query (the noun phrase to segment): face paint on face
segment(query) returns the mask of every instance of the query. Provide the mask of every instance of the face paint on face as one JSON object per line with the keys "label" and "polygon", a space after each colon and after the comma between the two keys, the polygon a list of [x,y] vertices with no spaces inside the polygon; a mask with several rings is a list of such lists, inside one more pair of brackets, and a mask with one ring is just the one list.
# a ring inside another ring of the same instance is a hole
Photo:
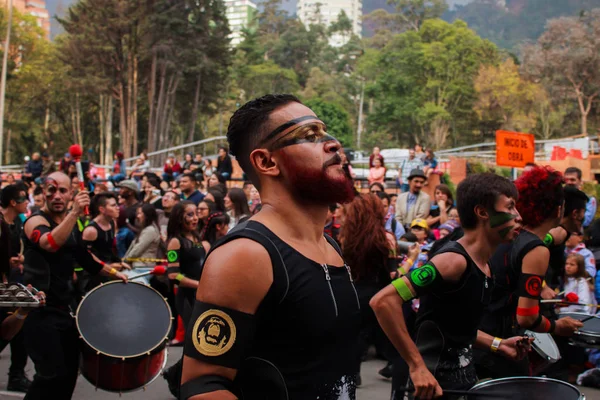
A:
{"label": "face paint on face", "polygon": [[269,134],[261,141],[260,146],[270,141],[278,135],[285,132],[298,125],[304,122],[309,121],[318,122],[323,123],[315,116],[308,115],[310,116],[305,116],[294,119],[287,122],[281,125],[275,129]]}
{"label": "face paint on face", "polygon": [[278,150],[289,146],[306,143],[323,143],[329,141],[337,141],[337,139],[331,135],[328,134],[324,125],[312,122],[301,126],[291,131],[282,137],[276,140],[271,146],[271,151]]}
{"label": "face paint on face", "polygon": [[185,212],[184,217],[184,222],[185,226],[188,230],[192,230],[196,228],[198,221],[197,213],[196,211],[196,207],[191,207]]}
{"label": "face paint on face", "polygon": [[509,227],[502,228],[499,232],[500,237],[503,239],[505,239],[508,235],[515,227],[516,226],[507,226]]}
{"label": "face paint on face", "polygon": [[501,226],[517,218],[519,216],[510,213],[493,210],[489,210],[490,216],[489,224],[491,228],[496,228]]}

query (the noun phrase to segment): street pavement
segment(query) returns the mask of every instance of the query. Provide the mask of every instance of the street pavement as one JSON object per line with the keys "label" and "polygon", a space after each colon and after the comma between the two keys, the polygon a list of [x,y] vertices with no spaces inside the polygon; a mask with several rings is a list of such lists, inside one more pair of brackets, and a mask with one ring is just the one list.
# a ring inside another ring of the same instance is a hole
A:
{"label": "street pavement", "polygon": [[[362,364],[361,368],[363,385],[358,389],[357,400],[389,400],[390,394],[390,381],[381,378],[376,372],[386,364],[379,360],[369,360]],[[174,399],[169,392],[165,381],[160,376],[156,381],[149,385],[145,391],[140,390],[132,393],[127,393],[122,395],[123,400],[170,400]],[[99,390],[97,391],[80,375],[73,398],[75,400],[85,400],[118,399],[120,395]],[[5,392],[7,381],[7,373],[10,362],[10,348],[8,347],[0,356],[0,400],[8,400],[22,398],[24,394]],[[178,360],[182,351],[181,347],[169,349],[168,365],[172,364]],[[600,400],[600,390],[581,388],[586,396],[586,400]],[[29,361],[27,367],[28,376],[33,377],[33,363]],[[559,400],[571,400],[569,399],[555,399]]]}

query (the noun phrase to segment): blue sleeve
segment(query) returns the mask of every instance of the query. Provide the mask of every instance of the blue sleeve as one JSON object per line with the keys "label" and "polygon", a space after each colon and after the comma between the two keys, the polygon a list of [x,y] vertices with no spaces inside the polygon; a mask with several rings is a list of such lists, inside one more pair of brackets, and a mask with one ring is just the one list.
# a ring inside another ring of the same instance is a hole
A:
{"label": "blue sleeve", "polygon": [[586,206],[585,217],[584,216],[583,226],[585,227],[589,226],[592,222],[595,216],[597,209],[597,203],[595,198],[591,196]]}
{"label": "blue sleeve", "polygon": [[127,170],[126,163],[123,159],[121,162],[121,167],[120,165],[121,171],[119,172],[125,175]]}
{"label": "blue sleeve", "polygon": [[435,158],[431,160],[430,165],[431,168],[434,169],[438,166],[438,162]]}
{"label": "blue sleeve", "polygon": [[402,224],[397,222],[396,224],[396,228],[394,233],[396,238],[396,240],[400,240],[400,239],[406,232]]}

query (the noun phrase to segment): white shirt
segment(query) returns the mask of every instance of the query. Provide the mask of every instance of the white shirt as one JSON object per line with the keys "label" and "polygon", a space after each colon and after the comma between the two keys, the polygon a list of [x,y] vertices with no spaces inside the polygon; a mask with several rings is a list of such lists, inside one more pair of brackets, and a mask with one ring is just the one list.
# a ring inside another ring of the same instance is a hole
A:
{"label": "white shirt", "polygon": [[[578,303],[587,304],[591,304],[593,301],[591,292],[587,281],[583,278],[578,278],[568,277],[565,283],[564,287],[565,295],[572,292],[576,294],[579,298]],[[579,312],[591,314],[594,312],[594,307],[579,306],[575,305],[571,305],[567,307],[561,307],[560,310],[561,313],[568,312]]]}

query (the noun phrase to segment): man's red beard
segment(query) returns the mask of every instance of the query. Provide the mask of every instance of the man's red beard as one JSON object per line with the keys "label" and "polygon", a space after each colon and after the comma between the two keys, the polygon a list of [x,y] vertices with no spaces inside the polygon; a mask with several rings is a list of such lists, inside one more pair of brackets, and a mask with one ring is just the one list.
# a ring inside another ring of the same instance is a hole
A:
{"label": "man's red beard", "polygon": [[339,170],[334,172],[333,162],[339,160],[339,156],[334,156],[335,160],[331,159],[327,161],[322,165],[317,167],[311,167],[296,161],[282,152],[282,161],[285,167],[287,181],[287,185],[292,191],[296,198],[301,199],[306,202],[327,205],[338,203],[349,203],[355,196],[352,178],[346,174],[341,166],[337,167]]}

